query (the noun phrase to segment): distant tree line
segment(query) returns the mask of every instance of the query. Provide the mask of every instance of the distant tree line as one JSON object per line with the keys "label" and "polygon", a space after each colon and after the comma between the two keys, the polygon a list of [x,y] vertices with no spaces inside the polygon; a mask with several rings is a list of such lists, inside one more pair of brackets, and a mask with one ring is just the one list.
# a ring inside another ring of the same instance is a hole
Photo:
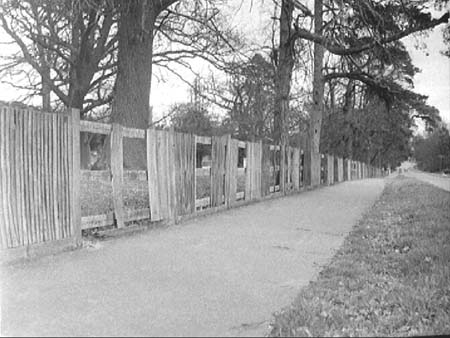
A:
{"label": "distant tree line", "polygon": [[426,136],[419,135],[413,138],[413,155],[417,163],[419,169],[432,172],[437,172],[446,169],[450,170],[450,131],[444,126],[440,126]]}

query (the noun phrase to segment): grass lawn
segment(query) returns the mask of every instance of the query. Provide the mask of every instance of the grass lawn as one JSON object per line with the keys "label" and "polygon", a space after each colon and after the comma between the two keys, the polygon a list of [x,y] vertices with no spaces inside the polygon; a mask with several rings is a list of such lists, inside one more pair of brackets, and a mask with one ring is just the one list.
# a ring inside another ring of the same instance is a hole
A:
{"label": "grass lawn", "polygon": [[450,334],[450,193],[413,179],[400,176],[389,181],[381,197],[362,219],[346,239],[342,247],[328,265],[321,271],[316,280],[303,289],[290,307],[275,315],[271,328],[271,336],[402,336]]}

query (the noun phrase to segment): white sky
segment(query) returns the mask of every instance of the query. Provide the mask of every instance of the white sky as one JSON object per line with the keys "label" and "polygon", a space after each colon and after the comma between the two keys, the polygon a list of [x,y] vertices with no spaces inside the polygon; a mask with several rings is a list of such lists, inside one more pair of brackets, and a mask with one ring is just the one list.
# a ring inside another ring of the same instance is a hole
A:
{"label": "white sky", "polygon": [[[403,39],[411,55],[414,65],[423,71],[415,76],[415,92],[429,96],[428,104],[435,106],[439,111],[443,120],[450,124],[450,59],[440,54],[445,47],[442,40],[442,27],[438,27],[426,38],[422,40],[427,46],[426,50],[418,50],[414,48],[415,40],[410,37]],[[165,82],[153,77],[150,102],[153,107],[154,117],[158,118],[166,113],[171,104],[178,102],[185,102],[189,100],[188,86],[180,80],[172,76],[165,76]],[[272,14],[267,9],[263,9],[264,4],[270,5],[271,1],[263,0],[263,5],[256,1],[244,1],[239,11],[231,12],[229,16],[229,24],[240,28],[244,31],[254,33],[258,31],[258,27],[263,27],[267,25],[267,19]],[[8,101],[17,100],[22,93],[8,85],[0,83],[0,100]],[[0,55],[8,54],[8,46],[2,46]],[[0,29],[0,42],[9,40]],[[35,104],[40,104],[38,99]]]}

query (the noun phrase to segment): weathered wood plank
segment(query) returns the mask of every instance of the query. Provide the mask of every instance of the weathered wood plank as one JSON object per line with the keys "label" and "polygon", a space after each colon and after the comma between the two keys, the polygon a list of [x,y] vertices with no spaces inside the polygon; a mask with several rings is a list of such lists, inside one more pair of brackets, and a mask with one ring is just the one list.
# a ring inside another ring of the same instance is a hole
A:
{"label": "weathered wood plank", "polygon": [[252,171],[252,164],[251,164],[253,157],[253,143],[249,142],[246,142],[246,164],[245,168],[246,172],[245,185],[245,200],[251,200],[252,177],[253,172]]}
{"label": "weathered wood plank", "polygon": [[225,203],[228,208],[232,207],[236,201],[237,184],[238,166],[238,141],[231,138],[231,135],[228,135],[226,139],[226,154],[225,163],[226,167],[225,172]]}
{"label": "weathered wood plank", "polygon": [[[99,227],[109,226],[114,224],[114,215],[113,211],[108,213],[99,215],[86,216],[82,217],[82,229],[84,230]],[[150,208],[145,208],[143,209],[137,209],[133,210],[125,209],[124,212],[124,221],[129,222],[141,220],[150,218]]]}
{"label": "weathered wood plank", "polygon": [[0,222],[1,222],[0,226],[1,244],[3,249],[7,248],[9,243],[8,238],[9,237],[8,230],[10,221],[8,211],[8,198],[6,186],[6,163],[7,159],[5,154],[8,140],[6,138],[6,128],[8,127],[6,124],[6,108],[0,106]]}
{"label": "weathered wood plank", "polygon": [[71,133],[71,139],[72,159],[69,166],[69,175],[71,176],[70,185],[71,195],[69,206],[70,204],[70,215],[72,235],[77,245],[81,244],[81,211],[80,188],[81,184],[80,175],[80,113],[78,109],[71,109],[71,121],[70,125]]}
{"label": "weathered wood plank", "polygon": [[223,197],[224,193],[225,166],[225,158],[226,156],[225,149],[227,141],[227,136],[223,137],[212,137],[212,156],[211,179],[211,206],[214,207],[221,206],[225,202]]}
{"label": "weathered wood plank", "polygon": [[43,182],[44,194],[44,206],[46,218],[45,227],[46,240],[49,241],[54,240],[53,233],[53,222],[51,208],[49,190],[50,192],[50,187],[49,180],[50,182],[49,163],[49,157],[50,143],[49,141],[50,115],[43,115],[44,129],[43,135],[44,147],[43,160],[44,168]]}
{"label": "weathered wood plank", "polygon": [[160,211],[160,205],[158,180],[157,159],[157,144],[156,133],[154,129],[147,129],[147,159],[148,181],[149,200],[151,220],[154,221],[158,221],[162,219]]}
{"label": "weathered wood plank", "polygon": [[284,143],[280,145],[280,184],[279,182],[281,192],[284,193],[286,192],[286,173],[287,169],[286,150],[286,143],[285,145]]}
{"label": "weathered wood plank", "polygon": [[122,128],[123,128],[120,124],[114,123],[112,127],[111,140],[111,163],[112,183],[113,199],[114,211],[117,227],[121,228],[125,226],[124,221],[123,188],[123,137]]}
{"label": "weathered wood plank", "polygon": [[157,159],[162,159],[159,174],[159,179],[162,184],[163,189],[162,187],[161,191],[163,194],[162,202],[164,219],[171,219],[170,200],[170,187],[169,183],[170,177],[169,172],[170,168],[169,149],[169,143],[168,132],[164,131],[158,131],[158,133],[161,138],[161,146],[159,149],[160,153]]}
{"label": "weathered wood plank", "polygon": [[294,190],[298,190],[300,187],[300,149],[298,148],[293,148],[292,170],[292,176],[293,186]]}
{"label": "weathered wood plank", "polygon": [[167,132],[168,144],[168,171],[167,171],[169,175],[167,183],[168,183],[169,199],[169,219],[177,221],[178,208],[176,194],[177,194],[176,177],[175,154],[175,146],[176,148],[175,139],[175,134],[173,130]]}
{"label": "weathered wood plank", "polygon": [[52,200],[53,206],[53,215],[55,223],[55,236],[57,240],[61,239],[61,231],[60,227],[62,226],[59,218],[58,199],[58,163],[60,160],[58,156],[58,131],[59,127],[58,122],[58,116],[53,114],[52,119],[52,141],[53,145],[52,150],[52,190],[53,188],[52,194],[53,202]]}
{"label": "weathered wood plank", "polygon": [[272,182],[273,174],[273,169],[271,165],[271,154],[270,145],[266,144],[262,144],[261,149],[262,147],[261,168],[261,195],[264,196],[268,195],[270,192],[270,186]]}
{"label": "weathered wood plank", "polygon": [[330,185],[334,184],[334,156],[329,154],[327,154],[327,184]]}
{"label": "weathered wood plank", "polygon": [[88,132],[98,134],[102,134],[107,135],[111,134],[112,129],[112,125],[103,123],[96,122],[84,120],[80,120],[80,131],[83,132]]}
{"label": "weathered wood plank", "polygon": [[24,157],[23,153],[24,149],[24,118],[22,110],[16,110],[16,139],[17,141],[15,149],[16,157],[16,170],[18,178],[18,186],[16,191],[17,195],[19,216],[20,224],[20,235],[21,237],[20,242],[22,246],[28,245],[28,239],[27,222],[25,208],[25,195],[24,191],[25,187],[24,175]]}
{"label": "weathered wood plank", "polygon": [[[61,168],[62,172],[62,209],[64,222],[63,233],[64,238],[73,237],[77,245],[81,245],[81,201],[79,196],[76,200],[72,200],[71,189],[71,179],[76,180],[76,185],[81,185],[80,172],[80,161],[73,163],[69,155],[72,149],[74,149],[73,144],[76,140],[74,138],[74,134],[77,130],[72,128],[72,122],[68,118],[64,117],[62,119],[62,131],[61,135],[62,139],[62,146],[61,150],[62,154],[62,164]],[[81,147],[77,146],[76,151],[79,153]],[[79,210],[72,214],[72,208]]]}

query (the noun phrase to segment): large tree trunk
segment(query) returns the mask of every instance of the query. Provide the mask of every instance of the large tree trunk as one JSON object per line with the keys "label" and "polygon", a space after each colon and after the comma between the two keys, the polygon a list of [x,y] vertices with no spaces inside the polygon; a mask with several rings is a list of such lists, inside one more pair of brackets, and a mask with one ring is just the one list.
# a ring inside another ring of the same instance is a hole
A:
{"label": "large tree trunk", "polygon": [[344,157],[351,159],[353,158],[353,135],[352,120],[353,100],[352,100],[355,87],[353,80],[349,80],[344,97],[343,115],[344,125],[344,152]]}
{"label": "large tree trunk", "polygon": [[[309,133],[311,142],[310,150],[311,170],[311,186],[318,186],[320,183],[320,145],[323,109],[324,89],[324,83],[322,71],[324,52],[322,44],[314,43],[314,59],[313,82],[313,105],[311,113]],[[314,33],[321,35],[323,22],[323,0],[315,0]]]}
{"label": "large tree trunk", "polygon": [[[115,85],[114,100],[112,106],[112,121],[128,127],[141,128],[147,128],[150,124],[150,108],[149,103],[152,69],[153,35],[155,21],[159,13],[176,0],[162,0],[158,1],[146,0],[131,0],[123,2],[118,2],[120,15],[118,31],[118,72]],[[124,139],[124,167],[135,169],[146,169],[146,153],[144,140]]]}
{"label": "large tree trunk", "polygon": [[281,5],[280,22],[280,42],[278,52],[278,60],[275,78],[275,100],[274,123],[274,134],[273,136],[275,143],[279,144],[287,141],[287,117],[289,110],[289,100],[291,85],[292,74],[294,63],[294,45],[295,41],[291,38],[291,29],[294,6],[294,2],[291,0],[283,0]]}

